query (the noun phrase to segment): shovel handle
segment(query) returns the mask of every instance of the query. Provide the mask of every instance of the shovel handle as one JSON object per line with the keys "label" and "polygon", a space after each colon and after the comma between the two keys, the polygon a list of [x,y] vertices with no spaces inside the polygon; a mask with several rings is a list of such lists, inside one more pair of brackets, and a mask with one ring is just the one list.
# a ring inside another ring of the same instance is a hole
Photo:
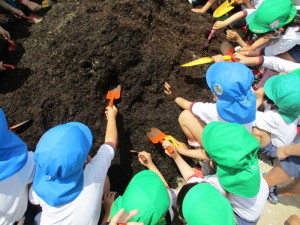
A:
{"label": "shovel handle", "polygon": [[11,69],[15,69],[16,68],[12,65],[6,64],[2,64],[2,67]]}
{"label": "shovel handle", "polygon": [[111,107],[113,107],[114,103],[114,99],[110,99],[108,106]]}
{"label": "shovel handle", "polygon": [[[171,155],[174,151],[174,150],[171,146],[167,146],[166,149]],[[163,142],[163,140],[158,141],[162,144]]]}

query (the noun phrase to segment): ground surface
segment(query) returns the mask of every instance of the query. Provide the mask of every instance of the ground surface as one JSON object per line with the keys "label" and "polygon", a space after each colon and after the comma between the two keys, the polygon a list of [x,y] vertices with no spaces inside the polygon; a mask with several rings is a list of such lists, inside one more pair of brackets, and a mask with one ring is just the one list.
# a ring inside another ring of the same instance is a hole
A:
{"label": "ground surface", "polygon": [[44,22],[27,27],[22,23],[16,23],[11,35],[20,45],[16,52],[3,51],[4,62],[17,65],[17,70],[4,72],[0,77],[0,103],[8,118],[9,124],[14,124],[30,118],[34,119],[32,126],[20,135],[32,151],[44,132],[55,125],[71,121],[80,121],[89,126],[93,133],[95,142],[92,150],[93,154],[103,140],[106,122],[104,111],[106,103],[105,96],[109,87],[117,83],[122,85],[122,98],[117,104],[119,111],[118,123],[119,135],[119,154],[114,158],[112,170],[112,179],[117,178],[126,179],[115,187],[121,189],[126,186],[128,178],[144,168],[139,165],[136,157],[129,153],[129,149],[146,150],[152,153],[154,160],[172,186],[177,184],[175,178],[179,174],[174,164],[164,154],[160,146],[156,146],[149,142],[145,134],[146,128],[155,127],[182,140],[184,138],[177,121],[180,110],[172,100],[164,95],[162,86],[165,81],[169,81],[173,86],[177,94],[192,100],[209,100],[209,96],[204,77],[207,66],[188,68],[182,68],[178,65],[202,56],[216,55],[223,34],[216,35],[210,44],[207,39],[213,21],[209,15],[201,15],[191,12],[189,3],[181,0],[169,1],[155,0],[145,1],[139,0],[105,1],[84,0],[78,1],[70,0],[60,1],[44,16]]}
{"label": "ground surface", "polygon": [[2,60],[6,63],[17,65],[17,69],[4,72],[0,74],[0,105],[6,113],[9,126],[28,119],[34,119],[33,124],[19,136],[28,144],[30,150],[34,150],[39,139],[45,131],[56,125],[72,121],[78,121],[90,126],[94,136],[94,144],[90,153],[94,154],[103,141],[106,123],[104,112],[107,102],[104,98],[109,87],[118,84],[122,84],[122,99],[116,103],[119,110],[118,122],[119,138],[118,153],[109,172],[113,189],[122,192],[133,175],[145,168],[139,164],[137,158],[129,152],[131,149],[148,151],[152,154],[154,161],[172,187],[176,187],[179,173],[174,163],[163,152],[161,147],[150,142],[144,132],[151,127],[156,127],[180,140],[186,141],[178,124],[177,119],[181,111],[171,97],[166,97],[163,92],[163,83],[168,80],[177,94],[192,101],[212,101],[210,92],[207,88],[204,76],[208,66],[182,68],[178,65],[200,57],[218,54],[218,47],[224,36],[220,31],[209,43],[207,38],[213,22],[210,15],[201,15],[191,12],[189,2],[182,0],[105,0],[64,0],[57,3],[44,17],[43,22],[29,26],[24,22],[12,25],[11,35],[18,43],[18,51],[8,53],[6,44],[1,50]]}

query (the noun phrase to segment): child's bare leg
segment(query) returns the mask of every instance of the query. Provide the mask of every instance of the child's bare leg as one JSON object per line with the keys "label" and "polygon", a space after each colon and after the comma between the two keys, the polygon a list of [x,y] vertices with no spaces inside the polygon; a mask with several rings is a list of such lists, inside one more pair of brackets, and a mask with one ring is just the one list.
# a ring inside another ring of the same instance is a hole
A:
{"label": "child's bare leg", "polygon": [[277,189],[277,193],[280,198],[283,197],[292,197],[299,196],[300,194],[300,180],[299,178],[295,178],[292,182],[284,186],[280,187]]}
{"label": "child's bare leg", "polygon": [[39,11],[41,9],[41,5],[38,4],[29,0],[19,0],[19,2],[27,7],[32,11],[35,12],[35,11]]}
{"label": "child's bare leg", "polygon": [[289,180],[293,178],[291,177],[287,174],[279,162],[275,167],[270,170],[264,177],[264,178],[267,182],[269,187],[271,187],[280,184]]}
{"label": "child's bare leg", "polygon": [[188,110],[184,110],[180,115],[178,120],[181,127],[187,138],[190,142],[197,142],[202,145],[202,134],[203,130],[206,125],[205,123],[196,117]]}
{"label": "child's bare leg", "polygon": [[108,176],[106,176],[103,190],[103,193],[106,193],[110,191],[110,181]]}
{"label": "child's bare leg", "polygon": [[257,139],[260,143],[260,147],[264,147],[270,143],[271,139],[270,134],[267,132],[258,128],[254,127],[251,134],[255,137],[257,138]]}

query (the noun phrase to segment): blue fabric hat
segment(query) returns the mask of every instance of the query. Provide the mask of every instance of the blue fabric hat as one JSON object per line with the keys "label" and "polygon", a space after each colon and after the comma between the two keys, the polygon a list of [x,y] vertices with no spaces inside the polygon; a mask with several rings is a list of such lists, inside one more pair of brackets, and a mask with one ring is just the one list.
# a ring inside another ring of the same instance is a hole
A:
{"label": "blue fabric hat", "polygon": [[256,99],[255,95],[251,89],[254,78],[253,74],[250,69],[243,64],[239,62],[218,62],[210,66],[206,74],[206,79],[207,83],[210,88],[218,97],[216,104],[218,113],[223,120],[233,123],[244,124],[252,122],[255,120],[256,104]]}
{"label": "blue fabric hat", "polygon": [[83,186],[83,167],[92,144],[92,135],[90,129],[84,124],[76,122],[70,122],[70,123],[59,125],[47,131],[42,137],[37,146],[34,156],[36,164],[36,170],[33,184],[33,188],[37,195],[41,198],[48,204],[52,206],[58,206],[69,203],[77,197],[81,193]]}
{"label": "blue fabric hat", "polygon": [[27,145],[16,135],[13,132],[9,131],[4,113],[2,109],[0,109],[0,181],[4,180],[10,177],[19,171],[25,165],[27,161],[28,153]]}

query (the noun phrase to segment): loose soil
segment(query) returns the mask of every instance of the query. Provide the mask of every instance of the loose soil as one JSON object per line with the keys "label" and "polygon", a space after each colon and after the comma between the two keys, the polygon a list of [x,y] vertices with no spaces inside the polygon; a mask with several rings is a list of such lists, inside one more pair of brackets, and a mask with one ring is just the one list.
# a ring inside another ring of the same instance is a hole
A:
{"label": "loose soil", "polygon": [[8,53],[6,43],[2,44],[2,60],[6,63],[17,65],[17,70],[8,70],[0,74],[0,101],[10,125],[32,118],[34,123],[19,136],[27,143],[30,150],[34,150],[39,139],[45,131],[56,125],[72,121],[79,121],[90,127],[94,136],[94,143],[90,154],[94,155],[104,139],[106,120],[104,113],[107,102],[105,96],[109,87],[118,84],[122,84],[122,98],[115,103],[119,110],[118,121],[119,140],[118,153],[113,161],[109,174],[112,181],[112,189],[122,192],[133,175],[146,168],[142,167],[136,157],[129,152],[132,148],[139,151],[145,150],[151,153],[154,161],[172,187],[176,187],[179,172],[172,160],[166,156],[161,146],[150,142],[145,134],[147,128],[156,127],[182,141],[186,141],[177,120],[181,110],[176,104],[173,97],[166,96],[163,92],[163,84],[166,80],[171,84],[176,96],[181,96],[193,101],[212,101],[210,92],[205,83],[205,73],[209,65],[186,68],[178,66],[197,58],[219,54],[219,44],[224,38],[224,33],[218,32],[211,41],[207,40],[213,21],[211,15],[192,13],[190,4],[184,0],[105,0],[66,0],[60,1],[45,14],[42,23],[30,25],[25,22],[13,23],[11,34],[18,44],[18,51]]}

